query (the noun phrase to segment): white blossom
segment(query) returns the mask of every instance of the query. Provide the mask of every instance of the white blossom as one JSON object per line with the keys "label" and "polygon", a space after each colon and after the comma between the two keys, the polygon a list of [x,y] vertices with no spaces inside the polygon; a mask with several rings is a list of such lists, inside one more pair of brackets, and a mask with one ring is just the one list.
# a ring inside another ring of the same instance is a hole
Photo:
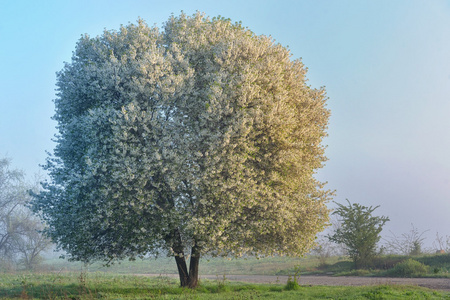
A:
{"label": "white blossom", "polygon": [[176,255],[184,255],[173,247],[179,243],[186,249],[196,245],[200,254],[241,256],[245,253],[255,255],[302,255],[313,246],[316,233],[321,231],[328,222],[328,211],[325,204],[331,193],[313,175],[326,159],[321,141],[326,135],[329,112],[326,107],[325,91],[306,85],[306,69],[300,60],[293,60],[291,52],[268,37],[256,35],[242,26],[220,18],[209,19],[200,14],[190,17],[183,15],[169,19],[162,29],[147,26],[142,20],[122,27],[119,31],[106,31],[99,37],[82,36],[71,60],[58,75],[58,93],[55,102],[59,134],[53,157],[49,157],[47,165],[51,180],[33,204],[49,225],[48,234],[76,260],[119,259],[160,252],[163,248]]}

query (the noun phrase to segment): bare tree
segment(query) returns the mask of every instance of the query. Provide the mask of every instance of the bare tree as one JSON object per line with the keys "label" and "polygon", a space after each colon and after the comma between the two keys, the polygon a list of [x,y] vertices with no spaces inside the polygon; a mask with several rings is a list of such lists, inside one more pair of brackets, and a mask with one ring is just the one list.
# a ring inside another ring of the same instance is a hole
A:
{"label": "bare tree", "polygon": [[323,237],[318,237],[317,241],[317,245],[316,247],[312,249],[311,254],[315,256],[316,256],[319,261],[319,267],[321,267],[327,265],[328,258],[336,254],[336,248],[338,245],[332,242],[327,238],[322,236]]}
{"label": "bare tree", "polygon": [[29,212],[20,219],[20,235],[16,237],[13,241],[13,245],[16,251],[16,253],[20,255],[19,263],[29,270],[34,269],[42,260],[41,253],[48,248],[50,244],[50,240],[41,233],[44,227],[40,220],[33,215]]}
{"label": "bare tree", "polygon": [[437,254],[438,253],[446,253],[450,252],[450,236],[446,235],[447,236],[440,236],[439,233],[436,233],[436,238],[434,242],[433,240],[433,247]]}
{"label": "bare tree", "polygon": [[29,270],[39,262],[39,254],[50,245],[50,241],[39,232],[43,229],[43,225],[38,218],[34,216],[27,206],[31,198],[28,191],[34,187],[25,182],[23,172],[15,169],[10,169],[10,159],[4,158],[0,160],[0,260],[5,264],[21,263]]}
{"label": "bare tree", "polygon": [[422,254],[423,250],[423,244],[425,239],[424,234],[430,230],[426,230],[421,232],[412,224],[411,225],[412,227],[410,231],[402,234],[398,236],[391,232],[391,236],[387,238],[386,246],[387,250],[393,253],[407,255],[418,255]]}

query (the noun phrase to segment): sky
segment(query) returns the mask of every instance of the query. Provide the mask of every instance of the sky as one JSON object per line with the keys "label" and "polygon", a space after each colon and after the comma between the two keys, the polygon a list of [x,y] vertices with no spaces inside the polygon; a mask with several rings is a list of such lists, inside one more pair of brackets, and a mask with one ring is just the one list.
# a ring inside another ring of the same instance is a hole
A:
{"label": "sky", "polygon": [[104,29],[115,29],[141,18],[151,25],[161,26],[172,14],[179,15],[183,10],[188,16],[200,11],[211,17],[219,15],[241,23],[257,34],[271,35],[278,43],[289,47],[294,58],[301,58],[308,69],[308,84],[315,88],[325,86],[331,116],[326,143],[328,160],[316,177],[328,183],[327,188],[337,191],[334,201],[345,204],[345,199],[368,206],[380,206],[374,214],[389,216],[383,235],[387,238],[393,234],[400,235],[409,231],[414,226],[421,232],[425,231],[426,245],[431,246],[436,234],[443,236],[450,235],[450,72],[450,0],[382,0],[372,1],[350,0],[290,1],[286,0],[170,1],[134,0],[24,1],[0,0],[0,157],[11,157],[13,167],[24,170],[29,177],[37,173],[46,174],[38,165],[45,163],[46,151],[52,152],[56,124],[53,120],[56,74],[71,57],[78,39],[86,33],[92,36],[101,35]]}

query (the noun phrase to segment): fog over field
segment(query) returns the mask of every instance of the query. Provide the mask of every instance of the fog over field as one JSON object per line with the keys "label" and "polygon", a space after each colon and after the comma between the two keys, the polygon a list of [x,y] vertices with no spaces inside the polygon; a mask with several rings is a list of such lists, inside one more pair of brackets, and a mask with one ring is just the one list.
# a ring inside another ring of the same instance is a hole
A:
{"label": "fog over field", "polygon": [[344,203],[346,199],[370,206],[380,206],[376,213],[390,217],[391,221],[386,224],[384,235],[389,235],[389,230],[399,235],[410,230],[412,223],[420,231],[427,230],[425,244],[430,247],[437,231],[442,236],[450,235],[450,136],[448,132],[450,128],[450,2],[445,0],[361,1],[357,0],[341,1],[200,1],[82,1],[72,2],[51,0],[43,3],[32,1],[2,1],[0,12],[0,157],[12,157],[12,166],[24,170],[31,179],[34,173],[46,174],[38,165],[45,163],[46,151],[52,151],[56,122],[51,120],[54,110],[56,72],[62,70],[64,61],[70,61],[77,40],[85,33],[94,36],[101,34],[104,29],[118,29],[120,25],[142,18],[150,25],[155,24],[159,26],[173,13],[177,15],[182,11],[189,15],[198,10],[211,17],[219,15],[242,23],[257,34],[271,35],[276,41],[290,48],[294,59],[301,57],[308,70],[309,85],[316,87],[326,86],[331,117],[326,141],[328,161],[316,176],[327,183],[328,187],[336,191],[335,201]]}

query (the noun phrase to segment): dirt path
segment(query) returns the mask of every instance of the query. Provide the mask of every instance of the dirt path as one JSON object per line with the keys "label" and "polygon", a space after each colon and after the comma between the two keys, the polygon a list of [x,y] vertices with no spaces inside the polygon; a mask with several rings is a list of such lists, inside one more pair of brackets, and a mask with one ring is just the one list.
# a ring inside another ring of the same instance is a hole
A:
{"label": "dirt path", "polygon": [[[317,285],[340,286],[351,286],[374,285],[386,284],[405,285],[415,285],[439,290],[450,291],[450,278],[399,278],[377,277],[351,277],[311,276],[305,276],[301,275],[299,279],[299,285]],[[288,276],[274,276],[252,275],[225,275],[225,281],[237,281],[253,283],[259,283],[284,284],[288,281]],[[200,278],[223,281],[223,276],[213,275],[201,275]],[[179,276],[175,274],[165,274],[162,276],[177,277]],[[145,276],[159,276],[162,274],[145,274]]]}

